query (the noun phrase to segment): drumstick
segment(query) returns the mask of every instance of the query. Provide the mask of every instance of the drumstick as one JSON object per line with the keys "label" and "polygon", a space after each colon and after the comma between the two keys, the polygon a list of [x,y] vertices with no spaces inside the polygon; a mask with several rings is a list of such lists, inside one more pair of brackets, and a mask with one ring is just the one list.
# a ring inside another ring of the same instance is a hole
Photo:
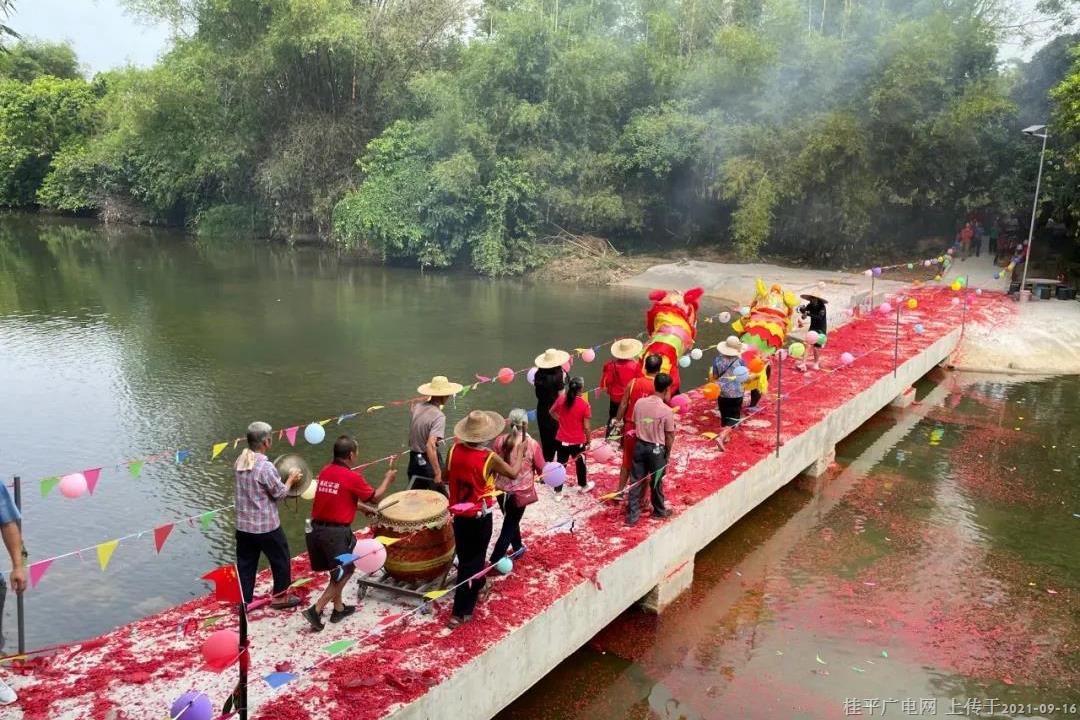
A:
{"label": "drumstick", "polygon": [[359,507],[369,514],[380,514],[382,510],[386,509],[402,501],[398,499],[390,502],[383,506],[376,508],[362,503],[358,503]]}

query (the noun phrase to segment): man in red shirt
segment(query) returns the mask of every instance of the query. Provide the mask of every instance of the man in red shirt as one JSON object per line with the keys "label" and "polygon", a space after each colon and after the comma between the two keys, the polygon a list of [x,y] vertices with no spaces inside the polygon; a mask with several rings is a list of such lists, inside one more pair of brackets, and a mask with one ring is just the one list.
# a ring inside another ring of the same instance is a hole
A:
{"label": "man in red shirt", "polygon": [[639,340],[631,338],[619,340],[613,343],[610,350],[613,358],[604,365],[600,381],[600,388],[606,390],[609,397],[609,411],[605,439],[610,438],[613,422],[617,414],[627,386],[637,375],[639,366],[637,358],[641,353],[643,346]]}
{"label": "man in red shirt", "polygon": [[662,359],[660,355],[652,354],[647,357],[644,364],[645,375],[634,379],[627,387],[617,415],[615,420],[623,423],[623,454],[620,472],[619,492],[623,490],[626,485],[632,462],[635,440],[633,419],[635,406],[638,401],[654,393],[654,379],[662,367]]}
{"label": "man in red shirt", "polygon": [[331,576],[327,586],[314,605],[302,612],[315,631],[323,630],[322,613],[327,604],[334,603],[330,622],[337,623],[355,611],[355,607],[346,605],[342,602],[342,592],[354,569],[352,565],[341,565],[337,557],[352,551],[357,543],[351,525],[361,504],[378,501],[386,492],[396,475],[396,470],[387,470],[381,485],[376,490],[370,487],[361,474],[350,469],[356,463],[358,450],[357,442],[349,435],[342,435],[334,442],[333,461],[320,471],[311,514],[311,531],[305,535],[312,571],[330,571]]}

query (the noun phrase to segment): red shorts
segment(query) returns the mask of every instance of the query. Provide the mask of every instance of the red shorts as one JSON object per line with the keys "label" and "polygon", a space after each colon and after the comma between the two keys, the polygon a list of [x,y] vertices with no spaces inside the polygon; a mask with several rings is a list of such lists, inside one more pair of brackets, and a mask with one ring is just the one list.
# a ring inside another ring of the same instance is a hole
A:
{"label": "red shorts", "polygon": [[623,442],[623,451],[621,468],[626,469],[630,469],[632,466],[632,462],[633,454],[636,443],[636,435],[625,434]]}

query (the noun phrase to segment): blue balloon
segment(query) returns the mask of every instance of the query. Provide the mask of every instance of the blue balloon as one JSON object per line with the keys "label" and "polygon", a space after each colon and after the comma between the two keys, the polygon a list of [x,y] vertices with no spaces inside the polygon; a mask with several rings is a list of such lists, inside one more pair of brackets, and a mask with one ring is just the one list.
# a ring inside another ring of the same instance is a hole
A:
{"label": "blue balloon", "polygon": [[678,360],[678,365],[682,368],[686,368],[690,367],[691,363],[691,358],[687,355],[682,355]]}
{"label": "blue balloon", "polygon": [[925,329],[923,325],[920,323],[914,326],[914,329],[916,333],[921,334],[923,333]]}
{"label": "blue balloon", "polygon": [[504,556],[497,561],[494,565],[494,567],[500,574],[505,575],[509,574],[513,568],[513,561],[508,557]]}
{"label": "blue balloon", "polygon": [[325,438],[326,433],[324,428],[320,423],[314,422],[304,428],[304,438],[311,444],[320,444]]}
{"label": "blue balloon", "polygon": [[536,421],[537,415],[537,411],[534,409],[527,411],[527,419],[531,422]]}
{"label": "blue balloon", "polygon": [[746,377],[750,374],[748,369],[744,366],[741,365],[734,368],[733,373],[737,379],[741,379]]}

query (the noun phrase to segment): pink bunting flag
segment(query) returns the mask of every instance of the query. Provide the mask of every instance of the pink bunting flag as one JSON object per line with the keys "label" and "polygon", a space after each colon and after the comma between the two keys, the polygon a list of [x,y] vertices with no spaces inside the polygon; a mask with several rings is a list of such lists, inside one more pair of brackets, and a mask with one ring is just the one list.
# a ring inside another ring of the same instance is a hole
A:
{"label": "pink bunting flag", "polygon": [[296,438],[299,426],[293,426],[284,430],[286,437],[291,445],[295,445]]}
{"label": "pink bunting flag", "polygon": [[102,468],[89,469],[82,471],[87,483],[88,492],[92,495],[98,482]]}
{"label": "pink bunting flag", "polygon": [[397,614],[392,614],[385,617],[380,620],[379,624],[383,625],[387,625],[392,623],[396,621],[402,617],[405,613],[395,613]]}
{"label": "pink bunting flag", "polygon": [[478,382],[485,383],[490,382],[492,378],[478,374],[475,374],[474,376]]}
{"label": "pink bunting flag", "polygon": [[29,567],[29,571],[31,587],[35,588],[51,565],[54,559],[48,559],[33,563]]}
{"label": "pink bunting flag", "polygon": [[174,527],[173,522],[154,529],[154,540],[156,552],[160,554],[162,548]]}

